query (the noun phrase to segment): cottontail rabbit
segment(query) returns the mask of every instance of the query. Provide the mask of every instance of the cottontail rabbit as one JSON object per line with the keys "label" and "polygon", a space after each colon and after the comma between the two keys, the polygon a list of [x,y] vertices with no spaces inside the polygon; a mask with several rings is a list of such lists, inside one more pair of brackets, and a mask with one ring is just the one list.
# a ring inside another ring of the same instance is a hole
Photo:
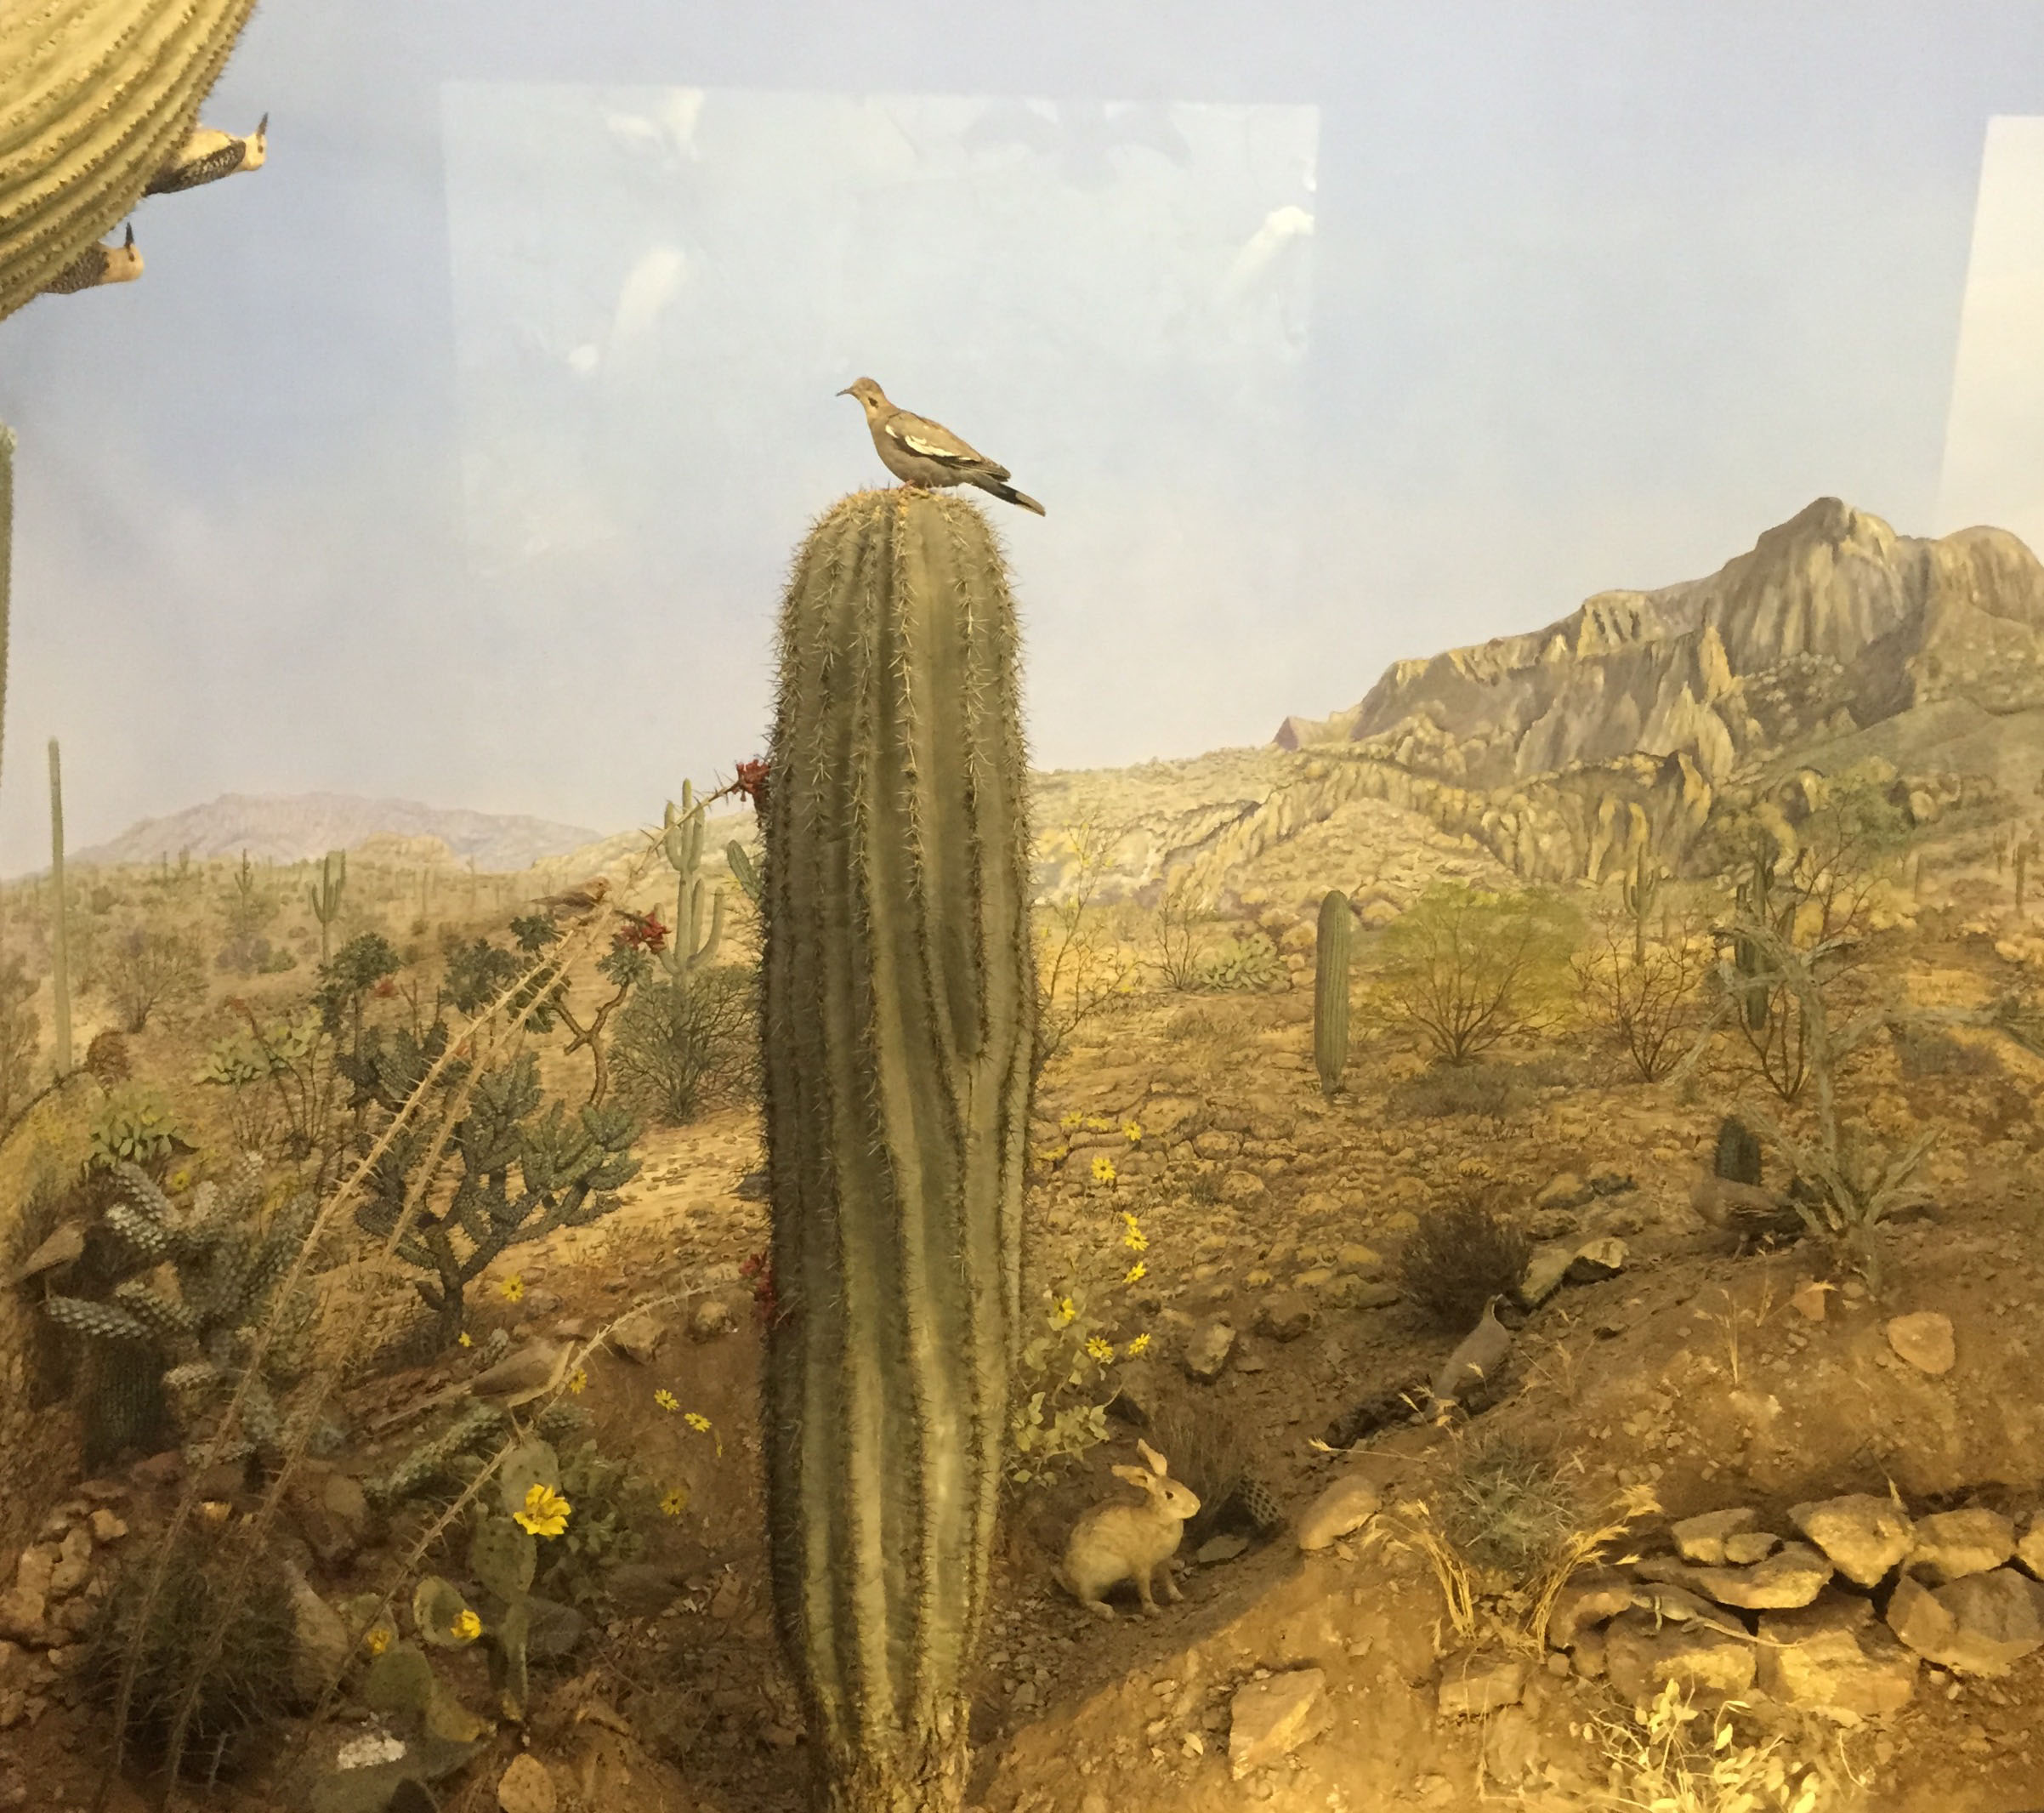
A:
{"label": "cottontail rabbit", "polygon": [[1153,1597],[1153,1583],[1160,1579],[1167,1600],[1177,1601],[1183,1596],[1172,1576],[1173,1556],[1181,1542],[1184,1521],[1198,1513],[1201,1501],[1184,1483],[1168,1477],[1166,1458],[1139,1440],[1137,1446],[1150,1469],[1116,1465],[1114,1475],[1144,1489],[1149,1498],[1140,1504],[1120,1499],[1094,1506],[1081,1515],[1068,1540],[1064,1563],[1056,1577],[1080,1602],[1101,1617],[1113,1619],[1116,1612],[1102,1597],[1106,1589],[1127,1579],[1134,1581],[1145,1615],[1155,1615],[1159,1609]]}

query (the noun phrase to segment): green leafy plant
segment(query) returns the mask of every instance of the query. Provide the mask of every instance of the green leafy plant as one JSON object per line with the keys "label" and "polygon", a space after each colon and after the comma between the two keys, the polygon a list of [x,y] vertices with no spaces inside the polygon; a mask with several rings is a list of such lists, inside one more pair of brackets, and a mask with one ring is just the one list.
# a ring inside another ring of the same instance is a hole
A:
{"label": "green leafy plant", "polygon": [[131,1084],[115,1088],[94,1115],[89,1131],[91,1167],[111,1171],[129,1164],[157,1174],[178,1154],[196,1150],[185,1139],[179,1117],[160,1093],[145,1086]]}
{"label": "green leafy plant", "polygon": [[668,1125],[687,1125],[711,1104],[743,1098],[756,1087],[758,1066],[757,976],[748,966],[724,965],[685,979],[656,978],[635,992],[620,1016],[612,1051],[622,1093],[649,1115]]}
{"label": "green leafy plant", "polygon": [[1214,954],[1200,966],[1200,978],[1202,987],[1218,992],[1261,992],[1275,987],[1284,980],[1287,973],[1273,941],[1262,931],[1253,931],[1224,939]]}
{"label": "green leafy plant", "polygon": [[557,1487],[576,1509],[565,1531],[548,1545],[546,1564],[538,1582],[550,1597],[593,1611],[602,1603],[606,1571],[619,1564],[637,1560],[644,1549],[644,1529],[659,1514],[659,1487],[623,1460],[605,1457],[593,1441],[584,1441],[560,1455]]}

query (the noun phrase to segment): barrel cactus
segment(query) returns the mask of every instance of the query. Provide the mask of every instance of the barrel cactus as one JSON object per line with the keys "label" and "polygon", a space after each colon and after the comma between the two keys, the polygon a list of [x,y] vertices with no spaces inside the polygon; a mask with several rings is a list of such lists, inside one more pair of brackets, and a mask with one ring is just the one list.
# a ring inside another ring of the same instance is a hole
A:
{"label": "barrel cactus", "polygon": [[977,509],[956,497],[887,490],[849,496],[820,518],[798,556],[781,611],[771,791],[763,827],[763,1062],[775,1303],[765,1363],[769,1527],[775,1623],[809,1714],[820,1809],[946,1813],[960,1805],[966,1779],[968,1666],[984,1623],[1019,1307],[1019,1229],[1035,1017],[1025,757],[1019,713],[1016,619],[998,543]]}
{"label": "barrel cactus", "polygon": [[1316,939],[1316,968],[1313,1028],[1315,1065],[1323,1095],[1331,1097],[1338,1083],[1347,1060],[1348,1038],[1349,978],[1352,918],[1348,899],[1337,889],[1326,894],[1320,907]]}
{"label": "barrel cactus", "polygon": [[8,73],[0,115],[0,320],[43,291],[136,207],[150,182],[184,146],[256,0],[185,0],[169,7],[156,0],[79,0],[62,9],[33,5],[0,10],[0,68]]}

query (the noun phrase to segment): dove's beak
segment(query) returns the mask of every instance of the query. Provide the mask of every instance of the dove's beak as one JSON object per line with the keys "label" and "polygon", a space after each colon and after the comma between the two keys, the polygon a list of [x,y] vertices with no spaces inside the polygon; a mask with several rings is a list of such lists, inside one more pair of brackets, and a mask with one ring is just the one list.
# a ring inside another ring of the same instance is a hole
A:
{"label": "dove's beak", "polygon": [[848,386],[836,394],[839,395],[845,395],[852,394],[851,387]]}

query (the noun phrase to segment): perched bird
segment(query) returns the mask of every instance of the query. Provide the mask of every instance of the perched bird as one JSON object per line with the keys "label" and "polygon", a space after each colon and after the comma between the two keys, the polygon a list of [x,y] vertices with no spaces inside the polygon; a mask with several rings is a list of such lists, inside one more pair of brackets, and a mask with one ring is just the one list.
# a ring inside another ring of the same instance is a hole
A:
{"label": "perched bird", "polygon": [[144,266],[142,256],[134,247],[134,232],[131,223],[128,227],[123,242],[119,247],[101,243],[90,246],[43,287],[43,294],[69,294],[99,286],[133,281],[141,275]]}
{"label": "perched bird", "polygon": [[556,1390],[565,1377],[576,1344],[568,1339],[550,1337],[534,1339],[473,1378],[371,1424],[378,1432],[443,1403],[457,1398],[488,1404],[508,1412]]}
{"label": "perched bird", "polygon": [[1793,1206],[1763,1187],[1718,1176],[1710,1163],[1700,1165],[1691,1187],[1690,1205],[1701,1219],[1714,1229],[1746,1239],[1791,1237],[1804,1231],[1803,1220]]}
{"label": "perched bird", "polygon": [[1495,1317],[1496,1294],[1486,1299],[1481,1320],[1450,1356],[1434,1378],[1431,1390],[1437,1407],[1444,1411],[1473,1386],[1494,1380],[1511,1350],[1512,1335]]}
{"label": "perched bird", "polygon": [[932,488],[970,484],[1009,503],[1044,516],[1044,506],[1008,485],[1008,470],[988,459],[940,424],[894,406],[873,379],[862,377],[837,395],[854,396],[862,406],[878,457],[890,472],[912,487]]}
{"label": "perched bird", "polygon": [[610,884],[606,878],[598,877],[574,889],[541,898],[538,904],[548,908],[556,919],[576,918],[592,912],[602,903],[608,893]]}
{"label": "perched bird", "polygon": [[143,192],[145,196],[183,191],[241,171],[260,168],[265,159],[267,116],[265,112],[253,134],[242,138],[204,127],[195,128],[180,151],[151,179]]}

